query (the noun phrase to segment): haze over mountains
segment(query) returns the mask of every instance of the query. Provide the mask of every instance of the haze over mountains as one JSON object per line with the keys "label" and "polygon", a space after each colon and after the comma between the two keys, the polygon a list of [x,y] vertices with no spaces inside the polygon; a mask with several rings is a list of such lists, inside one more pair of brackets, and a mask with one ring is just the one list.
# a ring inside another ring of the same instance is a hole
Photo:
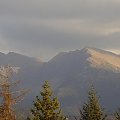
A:
{"label": "haze over mountains", "polygon": [[49,80],[53,87],[56,95],[58,96],[65,111],[70,111],[74,109],[76,109],[85,101],[87,96],[86,95],[88,90],[91,84],[92,85],[93,84],[101,97],[101,101],[104,107],[108,108],[109,110],[113,110],[119,107],[120,105],[119,100],[120,102],[120,92],[119,94],[120,86],[120,56],[107,51],[102,50],[100,49],[87,47],[81,50],[72,51],[68,52],[62,52],[57,55],[49,61],[47,62],[42,62],[38,59],[25,56],[12,52],[11,52],[7,54],[0,53],[0,65],[4,65],[9,64],[13,66],[16,66],[21,68],[19,74],[15,77],[18,79],[22,80],[21,83],[22,88],[29,88],[31,89],[30,93],[27,97],[22,104],[25,104],[25,106],[29,107],[34,99],[36,95],[38,95],[44,80]]}

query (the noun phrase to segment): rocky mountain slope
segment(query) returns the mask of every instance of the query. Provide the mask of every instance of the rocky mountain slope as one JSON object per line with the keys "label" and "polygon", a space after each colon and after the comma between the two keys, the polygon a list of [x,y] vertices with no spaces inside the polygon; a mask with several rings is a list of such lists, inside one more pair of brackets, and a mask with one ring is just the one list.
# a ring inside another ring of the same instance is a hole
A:
{"label": "rocky mountain slope", "polygon": [[8,64],[20,67],[21,69],[18,75],[17,74],[17,78],[22,80],[20,85],[24,88],[30,88],[31,90],[28,96],[27,97],[21,104],[25,104],[25,106],[30,106],[32,102],[32,101],[35,97],[35,95],[38,95],[44,80],[49,80],[52,85],[53,85],[55,93],[59,98],[65,111],[70,111],[74,110],[83,104],[86,99],[86,95],[88,90],[91,84],[92,85],[93,84],[101,97],[101,101],[104,107],[108,108],[110,111],[117,108],[120,104],[120,92],[119,94],[120,86],[120,56],[107,51],[102,50],[100,49],[87,47],[81,50],[77,50],[68,52],[62,52],[57,55],[49,61],[47,62],[42,62],[37,60],[37,59],[21,55],[13,52],[6,54],[1,53],[0,56],[0,65],[3,65]]}
{"label": "rocky mountain slope", "polygon": [[119,104],[120,96],[119,98],[120,80],[120,57],[117,55],[110,52],[94,48],[90,48],[88,47],[81,50],[72,51],[68,52],[64,52],[60,53],[52,59],[47,63],[44,64],[43,73],[42,72],[43,78],[43,80],[47,79],[51,81],[55,87],[56,93],[63,102],[63,106],[66,106],[67,111],[72,109],[77,106],[82,104],[84,102],[88,88],[93,84],[99,92],[102,97],[102,104],[111,109],[116,108]]}

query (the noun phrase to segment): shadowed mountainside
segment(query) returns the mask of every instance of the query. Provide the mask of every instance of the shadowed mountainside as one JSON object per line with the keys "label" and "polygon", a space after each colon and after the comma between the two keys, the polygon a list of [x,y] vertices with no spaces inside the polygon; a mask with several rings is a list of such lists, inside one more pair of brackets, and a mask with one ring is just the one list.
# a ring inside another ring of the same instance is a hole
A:
{"label": "shadowed mountainside", "polygon": [[95,86],[101,97],[102,104],[106,107],[110,109],[110,110],[115,109],[119,106],[120,96],[119,89],[120,91],[120,56],[107,51],[102,50],[95,48],[90,48],[88,47],[81,50],[72,51],[68,52],[62,52],[57,55],[49,61],[47,62],[41,62],[40,60],[15,53],[11,52],[7,54],[0,53],[0,65],[4,65],[9,64],[13,66],[17,66],[21,68],[20,71],[16,77],[16,79],[18,79],[22,80],[21,83],[22,88],[29,88],[31,89],[30,93],[25,100],[20,104],[25,104],[24,106],[26,107],[31,106],[32,101],[34,100],[35,96],[39,94],[39,91],[44,80],[49,80],[52,85],[54,89],[55,93],[59,98],[65,111],[71,111],[81,105],[86,100],[86,96],[88,89],[92,83]]}

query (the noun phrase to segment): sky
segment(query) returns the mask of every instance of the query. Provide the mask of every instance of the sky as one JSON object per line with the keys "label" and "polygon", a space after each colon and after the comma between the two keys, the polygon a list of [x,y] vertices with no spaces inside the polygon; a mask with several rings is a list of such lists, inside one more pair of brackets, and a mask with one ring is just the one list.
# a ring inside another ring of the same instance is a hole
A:
{"label": "sky", "polygon": [[47,61],[57,54],[57,53],[65,51],[69,51],[77,49],[81,49],[87,46],[90,47],[94,47],[112,51],[119,54],[120,52],[120,0],[0,0],[0,51],[6,53],[11,51],[20,53],[26,55],[39,58],[44,61]]}

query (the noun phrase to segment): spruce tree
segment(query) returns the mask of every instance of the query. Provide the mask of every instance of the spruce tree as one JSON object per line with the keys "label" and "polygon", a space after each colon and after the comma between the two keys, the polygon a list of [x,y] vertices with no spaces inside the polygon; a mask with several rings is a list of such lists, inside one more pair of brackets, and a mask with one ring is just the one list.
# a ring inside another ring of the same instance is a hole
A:
{"label": "spruce tree", "polygon": [[120,109],[118,109],[118,110],[115,114],[115,120],[120,120]]}
{"label": "spruce tree", "polygon": [[49,84],[46,80],[45,83],[42,87],[43,89],[40,93],[41,97],[36,96],[36,101],[34,102],[34,106],[31,110],[32,115],[31,118],[26,118],[29,120],[64,120],[66,119],[62,113],[61,109],[60,108],[60,104],[57,98],[58,97],[53,97],[53,93],[50,86],[49,85]]}
{"label": "spruce tree", "polygon": [[103,111],[103,110],[100,105],[99,103],[99,99],[96,94],[96,92],[94,88],[95,87],[91,87],[91,88],[88,94],[88,102],[84,104],[82,110],[80,110],[80,120],[105,120],[106,116]]}

